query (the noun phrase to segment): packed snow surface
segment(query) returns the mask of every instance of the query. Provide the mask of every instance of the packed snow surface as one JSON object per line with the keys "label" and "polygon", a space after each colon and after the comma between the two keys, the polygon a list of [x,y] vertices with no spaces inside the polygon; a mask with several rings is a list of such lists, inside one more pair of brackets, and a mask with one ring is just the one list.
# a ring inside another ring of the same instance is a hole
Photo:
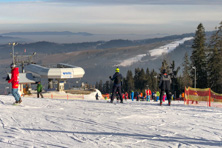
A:
{"label": "packed snow surface", "polygon": [[180,45],[184,43],[186,41],[191,40],[194,38],[192,37],[188,37],[184,38],[180,40],[175,41],[155,49],[150,50],[147,54],[143,54],[137,55],[134,57],[123,60],[120,64],[116,65],[117,66],[121,66],[125,67],[130,66],[134,63],[141,61],[143,57],[144,57],[148,55],[150,56],[152,60],[153,60],[163,55],[164,54],[166,54],[173,51],[174,50]]}
{"label": "packed snow surface", "polygon": [[18,106],[13,106],[14,98],[11,96],[0,96],[0,147],[5,148],[10,147],[14,148],[21,147],[51,147],[68,148],[72,147],[77,148],[98,148],[96,147],[107,148],[111,147],[118,148],[122,147],[133,148],[145,148],[149,147],[158,148],[162,147],[199,148],[222,147],[222,108],[194,106],[185,106],[182,101],[173,101],[172,106],[168,106],[166,101],[161,107],[158,102],[147,102],[143,101],[139,102],[127,100],[122,104],[119,103],[115,104],[108,103],[104,100],[73,100],[51,99],[23,98],[22,104]]}

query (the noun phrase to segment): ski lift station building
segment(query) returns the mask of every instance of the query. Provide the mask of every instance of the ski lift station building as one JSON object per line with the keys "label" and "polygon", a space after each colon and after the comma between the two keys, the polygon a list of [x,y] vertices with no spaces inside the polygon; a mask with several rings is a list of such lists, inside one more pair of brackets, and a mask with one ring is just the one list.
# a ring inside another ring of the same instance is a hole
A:
{"label": "ski lift station building", "polygon": [[41,78],[47,78],[48,80],[49,89],[52,88],[53,88],[53,79],[55,79],[58,81],[57,86],[57,90],[59,91],[63,91],[64,89],[64,84],[68,78],[69,79],[81,78],[84,76],[85,72],[83,68],[67,64],[62,63],[58,63],[56,68],[49,68],[45,67],[35,64],[30,64],[24,67],[26,72],[30,72],[35,76],[37,76]]}

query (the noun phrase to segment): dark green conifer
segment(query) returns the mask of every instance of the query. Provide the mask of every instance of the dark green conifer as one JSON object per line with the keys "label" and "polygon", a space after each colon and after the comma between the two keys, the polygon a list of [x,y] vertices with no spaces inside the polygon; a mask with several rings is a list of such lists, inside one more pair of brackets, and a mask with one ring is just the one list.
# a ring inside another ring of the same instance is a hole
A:
{"label": "dark green conifer", "polygon": [[125,92],[126,90],[129,94],[131,91],[134,91],[134,81],[132,71],[128,70],[127,73],[125,85],[126,85],[125,88],[126,89]]}
{"label": "dark green conifer", "polygon": [[216,29],[215,33],[211,36],[210,43],[208,47],[209,54],[208,67],[208,81],[209,85],[208,86],[214,91],[218,93],[222,93],[222,21],[220,24],[220,27],[216,28]]}
{"label": "dark green conifer", "polygon": [[191,72],[190,64],[189,60],[188,55],[189,54],[185,53],[184,60],[183,65],[182,63],[183,69],[181,81],[181,85],[183,85],[180,87],[185,88],[185,86],[188,87],[192,87],[192,78],[190,76],[190,70]]}
{"label": "dark green conifer", "polygon": [[[205,30],[202,24],[200,23],[197,28],[193,42],[192,49],[193,47],[193,51],[191,57],[191,66],[194,68],[196,68],[196,87],[199,88],[206,88],[207,86],[207,66],[206,49],[206,45]],[[194,74],[195,76],[194,69],[191,74],[194,81]]]}

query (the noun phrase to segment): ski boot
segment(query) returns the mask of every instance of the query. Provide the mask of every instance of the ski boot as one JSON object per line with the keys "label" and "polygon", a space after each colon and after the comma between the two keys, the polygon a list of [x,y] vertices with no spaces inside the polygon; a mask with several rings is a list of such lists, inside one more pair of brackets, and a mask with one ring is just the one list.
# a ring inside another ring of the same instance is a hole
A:
{"label": "ski boot", "polygon": [[12,104],[15,105],[19,104],[19,101],[16,101]]}
{"label": "ski boot", "polygon": [[22,101],[20,97],[18,103],[21,103]]}
{"label": "ski boot", "polygon": [[171,102],[168,102],[169,107],[171,104]]}

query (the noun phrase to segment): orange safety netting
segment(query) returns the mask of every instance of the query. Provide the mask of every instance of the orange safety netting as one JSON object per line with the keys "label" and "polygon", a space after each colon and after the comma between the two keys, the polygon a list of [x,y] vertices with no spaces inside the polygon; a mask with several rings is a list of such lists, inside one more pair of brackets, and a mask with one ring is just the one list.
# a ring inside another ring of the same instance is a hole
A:
{"label": "orange safety netting", "polygon": [[108,93],[106,94],[102,94],[102,95],[105,100],[110,99],[110,95]]}
{"label": "orange safety netting", "polygon": [[187,104],[194,104],[192,103],[201,104],[205,104],[210,107],[212,106],[215,107],[222,107],[222,94],[219,94],[214,92],[209,88],[204,89],[194,88],[188,87],[187,89],[185,86],[185,94],[184,103]]}
{"label": "orange safety netting", "polygon": [[44,98],[59,99],[76,100],[75,99],[79,100],[77,99],[84,99],[84,95],[80,94],[74,94],[76,95],[72,94],[55,94],[51,93],[53,94],[43,94]]}

